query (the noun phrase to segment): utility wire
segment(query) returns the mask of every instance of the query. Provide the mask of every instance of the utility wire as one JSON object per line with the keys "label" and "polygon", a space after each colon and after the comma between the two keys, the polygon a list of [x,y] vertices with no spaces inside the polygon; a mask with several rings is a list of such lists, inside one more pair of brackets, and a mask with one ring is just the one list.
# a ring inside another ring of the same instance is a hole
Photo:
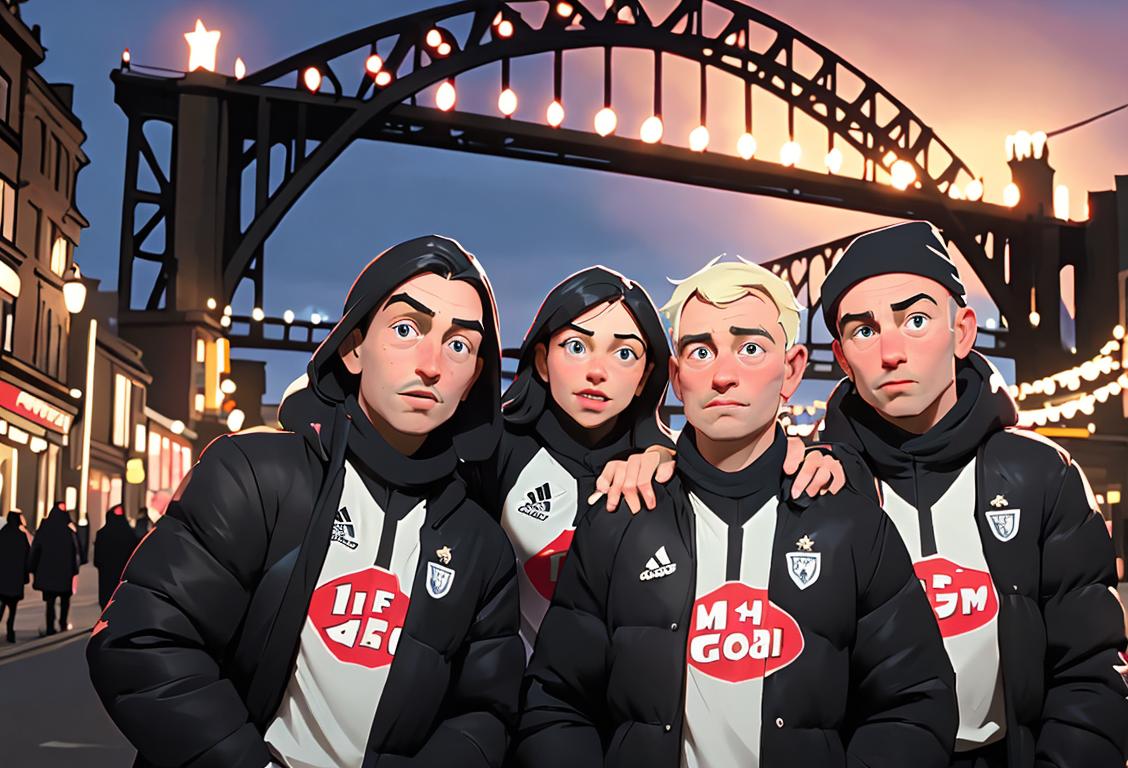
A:
{"label": "utility wire", "polygon": [[1107,116],[1128,108],[1128,103],[1126,103],[1081,121],[1047,133],[1047,138],[1057,136],[1081,127]]}

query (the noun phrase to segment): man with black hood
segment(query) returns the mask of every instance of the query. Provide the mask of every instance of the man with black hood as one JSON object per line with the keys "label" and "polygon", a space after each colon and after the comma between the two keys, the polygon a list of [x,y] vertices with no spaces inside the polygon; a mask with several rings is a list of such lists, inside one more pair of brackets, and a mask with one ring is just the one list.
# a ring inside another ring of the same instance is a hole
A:
{"label": "man with black hood", "polygon": [[806,348],[797,342],[800,310],[786,282],[756,264],[713,262],[678,285],[665,308],[676,344],[669,377],[684,406],[687,424],[679,436],[676,475],[656,490],[657,508],[635,516],[592,511],[581,519],[530,660],[515,757],[526,768],[586,766],[669,768],[786,766],[904,766],[941,768],[947,764],[956,725],[952,672],[904,547],[879,506],[851,488],[825,495],[793,497],[783,468],[787,445],[777,418],[781,404],[797,389],[807,362]]}
{"label": "man with black hood", "polygon": [[137,549],[87,648],[93,682],[112,718],[139,750],[139,765],[184,766],[497,766],[502,762],[516,708],[523,662],[513,550],[501,529],[466,494],[454,473],[460,461],[480,461],[493,453],[499,434],[500,348],[492,289],[475,259],[452,240],[431,235],[402,243],[382,253],[363,270],[348,294],[341,319],[310,360],[306,386],[286,396],[279,416],[290,432],[223,436],[209,446],[160,521]]}
{"label": "man with black hood", "polygon": [[1081,468],[1057,445],[1032,432],[1015,428],[1017,409],[999,373],[973,349],[977,322],[943,238],[929,222],[917,221],[892,226],[856,237],[826,277],[821,299],[836,358],[847,375],[829,401],[824,437],[859,449],[878,479],[882,504],[905,542],[930,601],[955,671],[960,720],[953,765],[970,768],[1022,768],[1045,765],[1097,768],[1123,766],[1128,745],[1128,691],[1114,669],[1125,640],[1121,609],[1108,587],[1116,585],[1112,545]]}

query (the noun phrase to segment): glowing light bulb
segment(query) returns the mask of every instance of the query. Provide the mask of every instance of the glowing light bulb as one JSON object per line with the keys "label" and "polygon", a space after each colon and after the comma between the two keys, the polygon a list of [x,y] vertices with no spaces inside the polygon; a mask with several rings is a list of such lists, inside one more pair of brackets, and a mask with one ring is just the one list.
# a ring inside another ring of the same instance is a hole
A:
{"label": "glowing light bulb", "polygon": [[653,144],[661,140],[663,133],[663,125],[661,119],[657,115],[652,115],[645,120],[640,129],[640,137],[643,142]]}
{"label": "glowing light bulb", "polygon": [[974,179],[965,187],[965,194],[968,200],[973,201],[978,201],[982,199],[984,190],[982,182],[980,179]]}
{"label": "glowing light bulb", "polygon": [[432,28],[426,35],[425,41],[428,46],[432,48],[437,48],[443,41],[441,32],[437,29]]}
{"label": "glowing light bulb", "polygon": [[507,117],[514,114],[518,105],[518,98],[515,92],[511,88],[507,88],[500,93],[498,100],[498,108],[501,113]]}
{"label": "glowing light bulb", "polygon": [[565,115],[565,110],[560,102],[553,100],[546,109],[546,119],[549,125],[553,127],[559,127],[563,122]]}
{"label": "glowing light bulb", "polygon": [[206,304],[208,309],[212,310],[216,309],[217,305],[215,298],[208,298]]}
{"label": "glowing light bulb", "polygon": [[288,309],[283,312],[283,319],[286,324],[289,324],[293,322],[295,316],[293,310]]}
{"label": "glowing light bulb", "polygon": [[497,26],[497,32],[500,37],[504,38],[508,38],[513,35],[514,29],[512,22],[508,20],[502,20]]}
{"label": "glowing light bulb", "polygon": [[1036,311],[1031,311],[1028,318],[1031,326],[1034,327],[1038,327],[1040,320],[1040,314]]}
{"label": "glowing light bulb", "polygon": [[836,146],[826,153],[825,164],[828,170],[832,174],[837,174],[841,168],[843,160],[843,156],[840,150]]}
{"label": "glowing light bulb", "polygon": [[256,322],[260,322],[265,318],[264,311],[259,307],[254,307],[252,311],[252,317]]}
{"label": "glowing light bulb", "polygon": [[894,162],[890,169],[891,183],[897,190],[905,190],[916,181],[917,175],[914,167],[907,161],[902,159]]}
{"label": "glowing light bulb", "polygon": [[567,2],[558,2],[556,6],[556,13],[562,17],[568,17],[572,15],[574,9],[571,3]]}
{"label": "glowing light bulb", "polygon": [[457,96],[455,88],[452,82],[448,80],[443,82],[439,87],[436,93],[436,104],[439,109],[443,111],[449,111],[456,105]]}
{"label": "glowing light bulb", "polygon": [[1003,203],[1008,207],[1013,207],[1017,206],[1021,198],[1020,190],[1016,184],[1012,182],[1006,185],[1003,194]]}
{"label": "glowing light bulb", "polygon": [[1113,337],[1118,340],[1122,340],[1125,335],[1125,329],[1123,325],[1118,324],[1114,327],[1113,332]]}
{"label": "glowing light bulb", "polygon": [[365,68],[368,73],[374,75],[380,72],[383,67],[383,60],[378,54],[372,54],[367,57],[365,64]]}
{"label": "glowing light bulb", "polygon": [[392,74],[386,70],[383,70],[376,74],[374,81],[377,86],[381,87],[385,87],[392,81]]}
{"label": "glowing light bulb", "polygon": [[308,67],[303,73],[303,82],[306,88],[311,92],[317,92],[320,88],[322,80],[322,76],[316,67]]}
{"label": "glowing light bulb", "polygon": [[690,147],[693,151],[702,152],[707,148],[710,138],[708,128],[703,125],[699,125],[690,133],[689,140]]}
{"label": "glowing light bulb", "polygon": [[452,52],[452,47],[448,42],[443,42],[438,47],[436,51],[439,56],[447,56]]}
{"label": "glowing light bulb", "polygon": [[1058,218],[1064,220],[1068,220],[1069,216],[1069,191],[1067,185],[1059,185],[1054,188],[1053,199],[1054,215]]}
{"label": "glowing light bulb", "polygon": [[780,161],[782,165],[790,167],[796,165],[801,158],[801,148],[798,142],[791,140],[782,145],[780,152]]}
{"label": "glowing light bulb", "polygon": [[604,107],[596,113],[594,120],[594,126],[597,133],[601,136],[605,137],[611,134],[616,130],[617,124],[617,116],[613,109],[609,107]]}
{"label": "glowing light bulb", "polygon": [[320,314],[316,312],[313,312],[310,317],[310,321],[313,325],[317,325],[321,323],[322,318]]}
{"label": "glowing light bulb", "polygon": [[246,66],[241,57],[237,57],[234,64],[234,75],[237,80],[240,80],[244,78],[246,74]]}
{"label": "glowing light bulb", "polygon": [[757,149],[757,144],[756,140],[752,134],[746,132],[738,139],[737,146],[738,152],[743,159],[748,160],[754,156]]}

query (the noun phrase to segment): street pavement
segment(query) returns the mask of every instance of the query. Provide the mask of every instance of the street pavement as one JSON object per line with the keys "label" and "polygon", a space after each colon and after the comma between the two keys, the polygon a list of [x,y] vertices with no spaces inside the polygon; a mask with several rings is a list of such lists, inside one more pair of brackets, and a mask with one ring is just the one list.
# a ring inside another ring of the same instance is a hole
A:
{"label": "street pavement", "polygon": [[84,653],[89,631],[100,614],[97,598],[97,572],[89,563],[80,570],[78,590],[72,598],[69,620],[73,630],[44,638],[38,635],[45,625],[44,605],[40,593],[28,588],[18,610],[16,624],[17,644],[11,645],[0,641],[0,747],[0,765],[4,768],[130,768],[135,752],[106,715],[90,683]]}

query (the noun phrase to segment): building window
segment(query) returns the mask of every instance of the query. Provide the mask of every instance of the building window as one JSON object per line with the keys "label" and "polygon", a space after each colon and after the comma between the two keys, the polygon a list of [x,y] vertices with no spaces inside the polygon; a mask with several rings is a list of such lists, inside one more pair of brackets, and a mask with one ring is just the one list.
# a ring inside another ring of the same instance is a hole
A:
{"label": "building window", "polygon": [[130,422],[132,382],[128,377],[121,374],[115,374],[113,422],[113,432],[112,441],[114,445],[121,447],[128,447],[130,438]]}
{"label": "building window", "polygon": [[61,192],[66,193],[66,185],[69,174],[69,153],[61,149],[60,144],[60,153],[58,156],[59,160],[56,171],[55,186],[56,190]]}
{"label": "building window", "polygon": [[39,171],[41,175],[46,176],[47,172],[47,135],[46,126],[42,119],[36,117],[36,121],[39,129]]}
{"label": "building window", "polygon": [[46,311],[46,321],[42,324],[44,340],[44,344],[41,346],[42,354],[39,365],[40,370],[46,371],[51,357],[52,350],[51,341],[53,325],[53,312],[49,307]]}
{"label": "building window", "polygon": [[10,242],[14,242],[14,227],[16,203],[14,186],[5,179],[0,179],[0,236]]}
{"label": "building window", "polygon": [[14,301],[5,298],[0,301],[0,344],[4,352],[12,353],[13,334],[15,313],[14,308]]}
{"label": "building window", "polygon": [[57,178],[61,165],[62,151],[62,146],[58,138],[53,135],[51,137],[51,154],[49,162],[53,159],[53,164],[48,175],[49,179],[52,175]]}
{"label": "building window", "polygon": [[69,241],[61,235],[56,234],[52,246],[50,256],[50,268],[52,272],[61,277],[65,274],[68,262]]}
{"label": "building window", "polygon": [[3,122],[8,123],[10,119],[10,106],[9,102],[10,96],[10,80],[5,73],[0,72],[0,118]]}

